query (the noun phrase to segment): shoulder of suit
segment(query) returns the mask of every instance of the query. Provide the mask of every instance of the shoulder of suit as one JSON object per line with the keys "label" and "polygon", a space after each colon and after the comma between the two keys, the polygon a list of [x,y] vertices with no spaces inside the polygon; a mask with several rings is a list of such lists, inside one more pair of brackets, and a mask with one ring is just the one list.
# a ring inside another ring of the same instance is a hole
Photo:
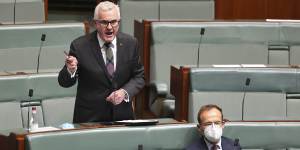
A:
{"label": "shoulder of suit", "polygon": [[131,35],[127,34],[128,33],[119,32],[117,36],[119,39],[124,40],[136,40],[136,38]]}
{"label": "shoulder of suit", "polygon": [[234,144],[235,142],[235,141],[227,137],[222,136],[222,142],[224,142]]}
{"label": "shoulder of suit", "polygon": [[84,35],[78,37],[71,42],[75,43],[80,43],[88,41],[95,39],[96,41],[97,37],[97,32],[95,31],[92,32],[88,34]]}

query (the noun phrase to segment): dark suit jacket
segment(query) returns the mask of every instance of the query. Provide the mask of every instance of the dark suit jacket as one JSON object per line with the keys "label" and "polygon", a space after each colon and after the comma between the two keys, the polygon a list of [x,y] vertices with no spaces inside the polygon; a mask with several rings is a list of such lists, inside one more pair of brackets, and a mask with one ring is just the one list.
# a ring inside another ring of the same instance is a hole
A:
{"label": "dark suit jacket", "polygon": [[102,122],[119,120],[130,119],[134,119],[131,100],[129,103],[124,101],[120,104],[115,106],[105,100],[108,95],[114,90],[122,88],[128,92],[130,99],[142,89],[145,83],[144,78],[144,69],[139,60],[139,53],[137,40],[131,36],[123,33],[118,33],[117,38],[117,62],[113,80],[111,80],[105,66],[97,37],[97,33],[96,31],[88,35],[77,38],[71,44],[69,54],[76,57],[78,61],[78,70],[75,78],[72,79],[65,65],[59,73],[58,80],[59,84],[63,87],[72,87],[78,80],[76,99],[73,120],[74,123],[87,122]]}
{"label": "dark suit jacket", "polygon": [[[222,136],[221,138],[221,142],[222,150],[241,150],[241,148],[238,142],[234,142],[234,141],[228,138]],[[203,137],[199,137],[199,138],[186,148],[186,150],[209,150],[205,142]]]}

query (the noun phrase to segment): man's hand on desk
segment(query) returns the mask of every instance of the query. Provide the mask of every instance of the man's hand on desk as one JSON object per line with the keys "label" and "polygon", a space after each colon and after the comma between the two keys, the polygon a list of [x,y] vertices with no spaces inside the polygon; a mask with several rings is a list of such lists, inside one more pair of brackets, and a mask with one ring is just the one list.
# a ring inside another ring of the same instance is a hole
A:
{"label": "man's hand on desk", "polygon": [[124,89],[120,89],[118,90],[117,90],[111,93],[106,99],[108,101],[115,105],[118,105],[119,104],[125,99],[126,93]]}

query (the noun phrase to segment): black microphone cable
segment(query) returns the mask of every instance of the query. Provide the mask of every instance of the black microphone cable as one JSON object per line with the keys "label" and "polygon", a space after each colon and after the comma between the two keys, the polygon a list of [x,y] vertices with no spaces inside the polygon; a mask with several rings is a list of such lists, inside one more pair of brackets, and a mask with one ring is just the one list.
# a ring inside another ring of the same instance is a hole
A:
{"label": "black microphone cable", "polygon": [[203,34],[204,36],[205,28],[201,28],[200,33],[200,37],[198,45],[197,58],[197,67],[199,67],[199,63],[200,51],[200,47],[202,40]]}
{"label": "black microphone cable", "polygon": [[40,57],[42,47],[46,37],[46,34],[42,34],[40,47],[39,48],[38,56],[37,63],[37,67],[36,72],[38,75],[39,71]]}
{"label": "black microphone cable", "polygon": [[251,79],[249,78],[247,78],[245,84],[244,88],[243,86],[243,90],[244,94],[243,92],[242,106],[242,122],[244,119],[244,106],[246,91],[246,87],[250,85],[250,83]]}
{"label": "black microphone cable", "polygon": [[28,110],[27,115],[27,127],[29,131],[30,127],[30,117],[29,119],[30,115],[29,115],[31,104],[30,106],[33,94],[33,89],[29,89],[29,90],[28,94],[29,98],[27,109]]}

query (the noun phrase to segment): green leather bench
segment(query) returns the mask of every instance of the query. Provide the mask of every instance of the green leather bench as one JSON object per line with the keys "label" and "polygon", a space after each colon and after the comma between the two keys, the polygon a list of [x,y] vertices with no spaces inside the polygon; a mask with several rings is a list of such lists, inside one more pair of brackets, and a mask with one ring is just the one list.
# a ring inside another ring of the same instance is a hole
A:
{"label": "green leather bench", "polygon": [[[133,127],[117,127],[92,129],[74,130],[42,133],[30,134],[26,136],[26,146],[27,150],[50,150],[54,149],[59,150],[80,150],[84,149],[95,150],[101,149],[110,150],[122,149],[127,150],[132,150],[136,149],[143,150],[152,150],[156,149],[165,150],[183,150],[185,147],[196,139],[198,135],[196,127],[196,124],[170,124],[168,125],[145,126]],[[299,122],[230,122],[226,124],[223,135],[234,139],[238,138],[243,149],[281,149],[300,148],[299,140],[300,130],[299,131],[300,126]]]}
{"label": "green leather bench", "polygon": [[119,2],[121,14],[121,31],[133,35],[134,33],[134,19],[170,19],[174,20],[183,19],[188,20],[186,19],[209,20],[214,20],[214,0],[121,0]]}
{"label": "green leather bench", "polygon": [[[144,64],[149,65],[145,67],[148,79],[150,85],[152,85],[154,90],[150,91],[149,107],[153,110],[162,108],[155,108],[164,104],[154,105],[157,99],[165,99],[169,100],[168,96],[164,97],[160,96],[159,93],[169,94],[170,84],[170,65],[180,65],[182,66],[190,65],[194,66],[197,65],[197,54],[200,37],[200,32],[201,28],[205,28],[205,32],[202,38],[202,42],[200,46],[199,59],[199,65],[226,64],[255,64],[280,65],[299,64],[299,55],[300,49],[299,45],[300,41],[298,37],[300,30],[300,24],[289,22],[225,22],[215,21],[211,22],[175,21],[149,21],[149,24],[145,24],[145,28],[150,26],[149,33],[144,33],[144,35],[149,35],[148,40],[140,45],[143,46]],[[148,47],[146,42],[149,42]],[[166,102],[162,100],[162,103]]]}
{"label": "green leather bench", "polygon": [[0,19],[0,24],[13,24],[14,22],[14,0],[2,0],[0,3],[0,14],[1,12]]}
{"label": "green leather bench", "polygon": [[0,20],[0,24],[21,24],[44,23],[45,21],[45,8],[44,1],[42,0],[1,0],[0,5],[0,15],[1,13]]}
{"label": "green leather bench", "polygon": [[[204,67],[200,68],[191,68],[190,73],[190,96],[188,104],[189,118],[189,122],[196,122],[198,109],[203,105],[210,103],[218,104],[223,108],[225,116],[227,116],[229,120],[283,120],[300,119],[299,111],[290,108],[290,104],[299,106],[300,102],[299,97],[294,96],[294,101],[290,102],[289,97],[296,93],[300,93],[299,80],[299,68],[231,68],[208,67]],[[246,85],[246,79],[250,79],[249,85]]]}
{"label": "green leather bench", "polygon": [[[27,118],[28,109],[30,110],[31,106],[36,106],[38,114],[39,126],[57,126],[63,123],[68,122],[72,122],[73,112],[75,100],[76,90],[76,86],[70,88],[66,88],[60,87],[57,81],[58,73],[40,73],[42,74],[20,75],[4,76],[0,76],[0,90],[2,91],[0,97],[0,120],[7,120],[0,122],[1,129],[9,129],[27,127]],[[30,98],[28,95],[29,89],[33,89],[33,96]]]}
{"label": "green leather bench", "polygon": [[14,10],[15,12],[14,14],[15,20],[14,24],[24,24],[41,23],[45,23],[46,18],[45,17],[45,7],[44,0],[15,0],[15,6]]}
{"label": "green leather bench", "polygon": [[0,26],[0,70],[1,74],[6,74],[20,72],[31,73],[35,73],[37,68],[38,56],[39,48],[41,45],[41,37],[44,33],[46,36],[45,40],[42,46],[40,57],[40,66],[39,68],[40,72],[56,72],[60,70],[64,63],[64,55],[63,51],[68,51],[71,41],[80,36],[85,34],[85,28],[83,23],[51,23],[47,24],[21,25],[4,25]]}

